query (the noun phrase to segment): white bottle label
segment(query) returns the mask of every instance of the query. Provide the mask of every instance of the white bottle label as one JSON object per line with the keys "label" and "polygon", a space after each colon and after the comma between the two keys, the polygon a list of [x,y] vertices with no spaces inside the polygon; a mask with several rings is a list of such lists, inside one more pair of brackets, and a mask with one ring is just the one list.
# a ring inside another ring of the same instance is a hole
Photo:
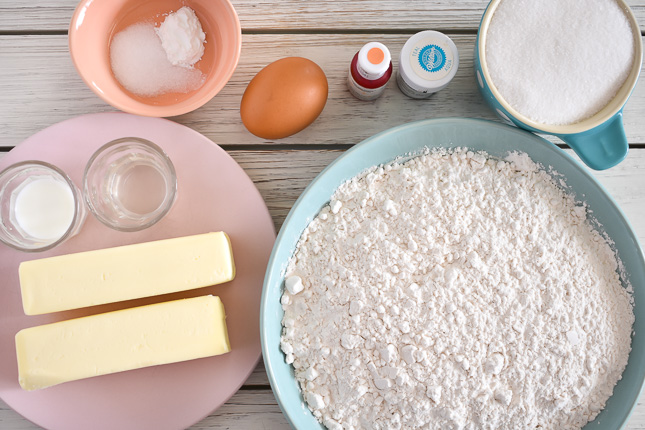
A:
{"label": "white bottle label", "polygon": [[442,79],[450,73],[454,63],[454,58],[452,50],[443,43],[440,39],[430,36],[419,41],[410,52],[410,64],[414,72],[423,79],[432,81]]}

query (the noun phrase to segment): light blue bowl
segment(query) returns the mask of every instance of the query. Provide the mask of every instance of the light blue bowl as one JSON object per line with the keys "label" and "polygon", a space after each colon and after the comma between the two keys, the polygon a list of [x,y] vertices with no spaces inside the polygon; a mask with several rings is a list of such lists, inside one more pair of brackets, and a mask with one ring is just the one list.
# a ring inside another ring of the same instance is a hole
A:
{"label": "light blue bowl", "polygon": [[478,33],[474,53],[474,62],[477,84],[486,102],[505,123],[538,133],[554,134],[568,144],[588,166],[597,170],[607,169],[621,162],[626,156],[629,148],[623,125],[623,109],[633,90],[639,77],[643,56],[643,50],[640,30],[637,20],[624,0],[616,0],[625,13],[634,33],[635,58],[630,73],[625,82],[614,98],[599,112],[590,118],[575,124],[555,126],[537,123],[516,111],[504,100],[491,80],[485,61],[485,49],[487,33],[492,16],[502,0],[492,0],[483,14]]}
{"label": "light blue bowl", "polygon": [[553,168],[564,176],[570,192],[575,193],[577,199],[586,201],[606,233],[615,241],[617,251],[624,264],[628,278],[634,289],[636,316],[632,349],[626,369],[606,407],[593,422],[588,424],[584,429],[618,429],[624,425],[637,402],[645,374],[645,314],[638,311],[645,308],[645,258],[635,235],[624,215],[600,184],[573,159],[548,141],[523,130],[483,120],[453,118],[427,120],[396,127],[372,137],[353,147],[328,166],[306,189],[294,205],[283,225],[273,249],[263,287],[260,322],[263,356],[268,376],[276,398],[289,423],[298,430],[323,429],[304,403],[291,366],[287,364],[279,346],[283,313],[280,301],[283,289],[284,272],[303,230],[329,200],[334,191],[344,182],[372,166],[389,162],[399,156],[418,152],[425,147],[464,147],[486,151],[494,157],[504,157],[510,151],[526,152],[534,161]]}

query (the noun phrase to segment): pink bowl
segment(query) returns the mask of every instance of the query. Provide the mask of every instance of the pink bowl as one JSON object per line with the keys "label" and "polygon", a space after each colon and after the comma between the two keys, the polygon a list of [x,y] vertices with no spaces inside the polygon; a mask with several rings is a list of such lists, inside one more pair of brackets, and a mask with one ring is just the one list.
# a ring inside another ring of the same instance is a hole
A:
{"label": "pink bowl", "polygon": [[[241,47],[241,27],[237,14],[229,0],[83,0],[77,7],[71,20],[69,32],[69,44],[72,60],[80,76],[91,89],[106,102],[123,111],[144,116],[165,117],[183,114],[199,108],[216,95],[230,79],[238,63]],[[198,89],[188,93],[169,93],[153,97],[141,97],[126,90],[114,77],[110,64],[109,49],[113,35],[133,24],[144,21],[159,25],[165,18],[165,14],[177,10],[183,6],[189,6],[195,11],[206,34],[205,52],[201,60],[194,65],[207,77],[204,84]]]}

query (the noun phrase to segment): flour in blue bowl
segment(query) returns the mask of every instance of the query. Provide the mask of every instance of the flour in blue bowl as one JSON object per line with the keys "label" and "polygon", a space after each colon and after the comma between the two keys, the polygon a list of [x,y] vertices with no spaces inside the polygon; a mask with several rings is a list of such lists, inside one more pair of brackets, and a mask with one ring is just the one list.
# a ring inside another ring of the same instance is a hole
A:
{"label": "flour in blue bowl", "polygon": [[565,192],[525,154],[514,154],[504,161],[464,149],[430,151],[409,161],[375,167],[341,185],[327,205],[304,231],[288,267],[282,303],[285,312],[281,345],[286,361],[292,364],[305,401],[315,417],[329,429],[519,429],[524,428],[579,429],[598,415],[620,379],[629,355],[634,317],[631,293],[620,284],[617,257],[607,242],[588,222],[586,207]]}

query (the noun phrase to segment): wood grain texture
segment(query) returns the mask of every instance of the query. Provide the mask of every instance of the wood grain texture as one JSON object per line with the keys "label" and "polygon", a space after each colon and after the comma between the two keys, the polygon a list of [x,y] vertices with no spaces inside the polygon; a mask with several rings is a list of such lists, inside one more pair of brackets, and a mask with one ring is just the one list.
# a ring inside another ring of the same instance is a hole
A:
{"label": "wood grain texture", "polygon": [[[445,31],[457,29],[475,31],[478,27],[483,12],[488,2],[487,0],[353,0],[320,0],[316,1],[290,0],[257,1],[251,0],[232,0],[244,30],[248,31],[285,30],[297,30],[308,31],[331,30],[341,31],[345,29],[377,31],[382,28],[397,30],[415,31],[426,29]],[[66,31],[78,0],[32,0],[28,2],[21,2],[13,0],[0,0],[0,31]],[[627,0],[642,29],[645,28],[645,0]]]}
{"label": "wood grain texture", "polygon": [[[433,117],[463,116],[493,119],[493,114],[483,103],[475,84],[472,61],[475,33],[488,0],[272,0],[232,0],[244,30],[242,58],[235,75],[221,93],[201,109],[173,119],[198,131],[217,143],[228,145],[229,152],[251,177],[267,203],[277,229],[281,226],[289,210],[302,191],[323,168],[341,154],[342,150],[303,150],[304,145],[354,144],[380,131],[406,122]],[[114,110],[91,92],[79,78],[70,60],[65,33],[78,0],[0,0],[0,147],[7,149],[47,126],[81,114]],[[394,82],[390,83],[384,96],[375,103],[358,102],[347,91],[345,85],[346,70],[353,54],[367,41],[378,40],[388,44],[395,59],[410,34],[425,29],[445,31],[457,42],[461,58],[459,73],[451,85],[428,101],[413,101],[402,95]],[[306,56],[321,65],[328,77],[330,86],[329,101],[322,115],[311,127],[292,137],[275,142],[257,138],[246,131],[239,118],[239,102],[248,82],[263,66],[283,56]],[[285,430],[290,429],[270,390],[264,366],[260,363],[240,391],[218,410],[194,426],[193,430],[220,429],[252,429]],[[609,171],[593,173],[613,196],[631,221],[641,243],[645,243],[645,156],[645,148],[633,148],[625,161]],[[630,144],[645,144],[645,84],[640,81],[625,110],[626,131]],[[33,430],[39,428],[17,414],[0,400],[0,430]],[[636,408],[626,429],[645,429],[645,404],[644,400]],[[641,31],[645,30],[645,0],[627,0],[640,23]],[[283,144],[284,149],[262,150],[236,150],[233,145],[262,145],[269,143]],[[289,145],[299,145],[299,150],[289,150]]]}
{"label": "wood grain texture", "polygon": [[[456,76],[449,86],[428,100],[412,100],[402,94],[393,79],[389,84],[383,96],[373,103],[358,101],[347,91],[345,78],[350,59],[363,44],[371,40],[379,40],[388,44],[395,59],[409,36],[367,34],[363,35],[245,35],[240,63],[231,80],[220,93],[200,109],[173,119],[198,131],[217,143],[226,145],[279,143],[283,145],[300,144],[354,144],[374,134],[394,126],[421,119],[453,116],[497,119],[485,104],[476,85],[473,68],[474,35],[452,35],[460,53],[460,65]],[[0,64],[2,68],[0,115],[4,123],[0,130],[0,147],[13,147],[36,131],[58,122],[81,114],[114,110],[91,91],[78,76],[69,58],[66,36],[0,36]],[[243,92],[253,76],[267,64],[285,56],[304,56],[318,63],[326,73],[329,83],[329,99],[321,115],[311,126],[296,135],[273,142],[256,137],[247,131],[241,121],[239,107]],[[645,80],[640,80],[624,110],[625,129],[630,143],[645,143],[645,122],[642,115],[645,110]],[[557,138],[549,137],[550,141],[559,142]]]}

